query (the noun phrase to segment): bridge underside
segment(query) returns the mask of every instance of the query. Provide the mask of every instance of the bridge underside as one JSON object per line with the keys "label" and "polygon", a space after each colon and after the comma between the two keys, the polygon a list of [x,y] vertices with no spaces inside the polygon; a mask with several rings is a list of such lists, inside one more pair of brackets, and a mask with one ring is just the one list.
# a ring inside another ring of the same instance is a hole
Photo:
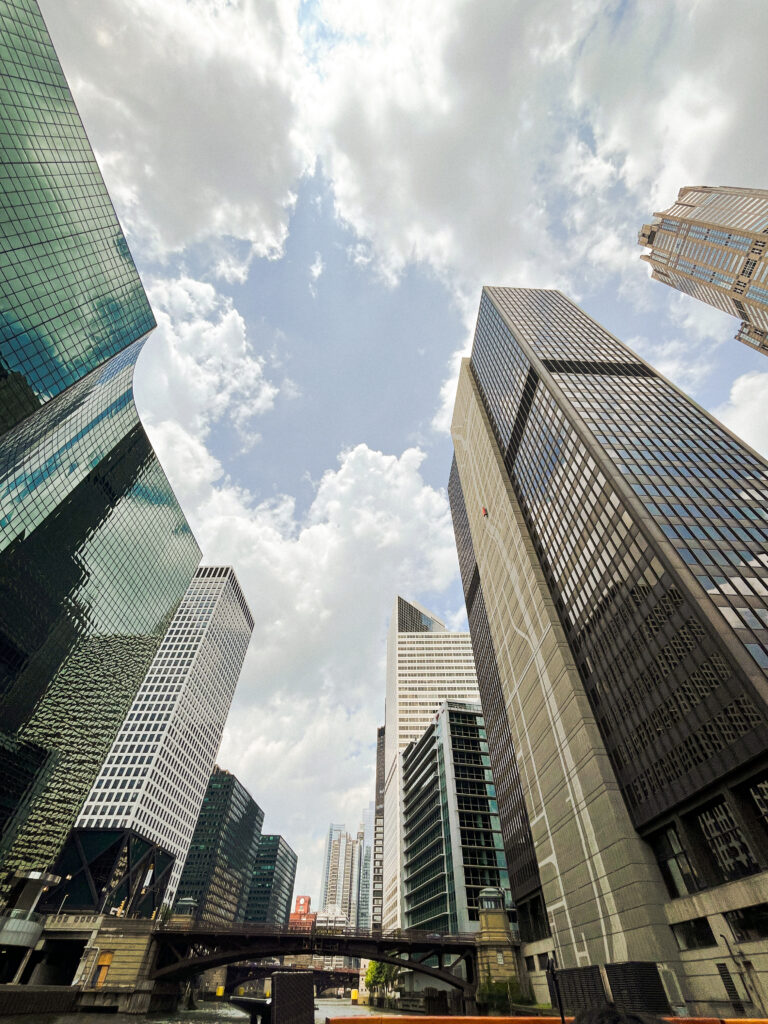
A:
{"label": "bridge underside", "polygon": [[[444,982],[463,991],[475,989],[475,937],[438,936],[415,939],[410,936],[344,936],[286,932],[272,935],[256,934],[237,929],[217,931],[213,929],[187,930],[166,929],[155,932],[155,941],[159,947],[153,978],[159,981],[178,981],[187,979],[207,969],[244,961],[291,955],[312,954],[325,957],[345,957],[374,960],[407,969]],[[462,964],[466,978],[454,973]],[[438,967],[426,965],[428,959],[437,960]]]}
{"label": "bridge underside", "polygon": [[318,992],[334,987],[343,987],[356,988],[360,972],[352,968],[346,969],[342,968],[332,969],[313,967],[302,967],[270,963],[266,964],[232,964],[228,969],[225,990],[229,994],[237,988],[250,982],[270,977],[276,970],[285,973],[292,970],[301,971],[311,970]]}

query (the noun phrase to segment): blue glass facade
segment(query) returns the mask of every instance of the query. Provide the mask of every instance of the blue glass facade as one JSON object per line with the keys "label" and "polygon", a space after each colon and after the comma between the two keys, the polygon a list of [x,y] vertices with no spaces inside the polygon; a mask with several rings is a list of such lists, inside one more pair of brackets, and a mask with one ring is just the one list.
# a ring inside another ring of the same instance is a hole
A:
{"label": "blue glass facade", "polygon": [[0,150],[0,696],[0,762],[19,781],[0,821],[0,876],[19,868],[46,868],[54,861],[141,682],[200,558],[199,550],[138,418],[131,389],[136,360],[154,319],[35,0],[0,0]]}
{"label": "blue glass facade", "polygon": [[152,329],[155,322],[84,129],[35,0],[1,0],[0,15],[0,255],[0,429],[6,429]]}

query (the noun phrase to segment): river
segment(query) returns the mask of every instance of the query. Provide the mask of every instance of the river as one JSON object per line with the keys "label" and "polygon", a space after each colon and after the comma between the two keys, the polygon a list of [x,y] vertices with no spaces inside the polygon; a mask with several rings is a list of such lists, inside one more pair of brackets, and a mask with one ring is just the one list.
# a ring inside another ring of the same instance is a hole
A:
{"label": "river", "polygon": [[[180,1011],[174,1014],[129,1015],[125,1014],[78,1013],[37,1015],[24,1015],[0,1017],[0,1024],[247,1024],[249,1016],[227,1003],[200,1003],[200,1008],[193,1011]],[[324,1024],[327,1017],[380,1015],[387,1012],[377,1008],[351,1004],[350,999],[315,999],[315,1024]],[[395,1018],[398,1013],[391,1013]]]}

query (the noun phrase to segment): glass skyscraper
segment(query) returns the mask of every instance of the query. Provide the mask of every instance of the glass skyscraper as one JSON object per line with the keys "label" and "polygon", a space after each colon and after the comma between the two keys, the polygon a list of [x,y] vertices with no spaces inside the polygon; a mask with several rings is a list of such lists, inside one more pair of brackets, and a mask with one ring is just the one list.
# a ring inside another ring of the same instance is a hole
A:
{"label": "glass skyscraper", "polygon": [[201,555],[140,423],[133,400],[132,381],[136,358],[155,321],[35,0],[0,0],[3,71],[0,87],[0,521],[0,774],[13,778],[13,789],[1,805],[0,874],[51,865],[132,701]]}
{"label": "glass skyscraper", "polygon": [[479,929],[479,897],[482,889],[489,886],[510,894],[495,791],[489,758],[485,724],[480,704],[444,700],[421,737],[408,745],[402,754],[404,927],[448,934],[473,932]]}
{"label": "glass skyscraper", "polygon": [[228,924],[242,922],[245,918],[250,886],[260,842],[264,812],[234,775],[216,766],[211,774],[179,885],[177,901],[194,901],[193,916],[200,922],[212,924]]}
{"label": "glass skyscraper", "polygon": [[289,923],[297,865],[297,855],[281,835],[265,834],[261,838],[255,860],[244,918],[248,921],[271,923],[282,926]]}
{"label": "glass skyscraper", "polygon": [[[768,892],[768,464],[560,293],[528,289],[484,288],[472,355],[462,366],[452,429],[455,451],[450,496],[489,738],[494,717],[507,716],[497,734],[497,760],[508,755],[507,834],[518,846],[519,873],[510,860],[513,895],[543,897],[553,949],[561,967],[606,966],[617,982],[620,963],[661,963],[677,979],[667,985],[668,1000],[713,1007],[712,983],[691,980],[717,974],[719,920],[707,916],[737,910],[758,918]],[[690,932],[707,935],[701,962],[679,959]],[[487,707],[483,675],[492,676]]]}
{"label": "glass skyscraper", "polygon": [[449,631],[441,621],[417,603],[396,596],[390,621],[387,642],[387,673],[384,740],[384,828],[382,858],[383,893],[382,928],[387,931],[402,927],[403,900],[401,866],[402,862],[402,795],[400,754],[410,742],[419,738],[444,699],[476,701],[478,697],[477,679],[469,633]]}
{"label": "glass skyscraper", "polygon": [[385,788],[385,726],[379,726],[377,730],[375,788],[374,815],[374,837],[372,855],[371,894],[371,928],[380,930],[382,925],[383,901],[384,802]]}

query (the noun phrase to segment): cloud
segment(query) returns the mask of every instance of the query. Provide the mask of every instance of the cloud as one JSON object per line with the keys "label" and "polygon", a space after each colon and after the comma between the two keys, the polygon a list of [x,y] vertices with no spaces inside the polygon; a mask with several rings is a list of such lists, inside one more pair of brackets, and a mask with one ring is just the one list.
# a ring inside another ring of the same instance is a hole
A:
{"label": "cloud", "polygon": [[313,281],[317,281],[323,272],[324,264],[321,254],[316,251],[314,260],[309,269],[310,276]]}
{"label": "cloud", "polygon": [[309,290],[314,298],[317,294],[317,282],[322,274],[324,269],[324,263],[320,253],[316,251],[314,260],[309,269],[310,281]]}
{"label": "cloud", "polygon": [[[438,9],[404,0],[361,5],[349,0],[319,0],[316,11],[325,31],[314,52],[318,72],[312,103],[313,144],[331,181],[338,215],[358,233],[363,248],[392,283],[415,262],[435,273],[450,289],[470,335],[482,284],[557,287],[576,298],[609,288],[638,310],[671,302],[648,277],[635,242],[638,228],[654,210],[671,204],[682,184],[704,182],[762,185],[758,170],[768,162],[768,139],[743,131],[743,104],[734,81],[766,82],[761,42],[768,30],[768,6],[742,1],[724,34],[719,5],[678,0],[664,4],[547,1],[542,4],[489,0],[479,17],[475,5],[449,0]],[[434,424],[445,427],[455,388],[454,356]]]}
{"label": "cloud", "polygon": [[223,296],[209,283],[183,277],[176,279],[157,279],[149,283],[148,292],[159,325],[140,356],[136,382],[137,402],[144,418],[150,422],[173,422],[197,438],[205,438],[212,424],[225,418],[234,425],[243,440],[253,440],[253,418],[272,409],[278,388],[265,377],[263,359],[255,353],[247,335],[245,320],[228,297]]}
{"label": "cloud", "polygon": [[[296,84],[302,73],[299,40],[294,30],[295,6],[278,0],[239,0],[230,4],[214,0],[80,0],[76,3],[43,0],[42,8],[120,216],[127,230],[141,240],[145,252],[159,257],[199,239],[229,236],[249,241],[257,255],[274,256],[281,252],[295,195],[292,185],[312,163],[297,128]],[[227,280],[242,279],[243,258],[230,255],[220,261],[219,271]]]}
{"label": "cloud", "polygon": [[731,387],[728,401],[724,403],[714,410],[714,415],[739,437],[744,440],[765,457],[768,457],[768,418],[765,413],[768,406],[768,372],[752,371],[737,377]]}
{"label": "cloud", "polygon": [[446,493],[426,484],[422,474],[424,452],[411,447],[396,457],[360,444],[339,454],[337,466],[323,473],[308,511],[300,519],[289,495],[257,503],[245,489],[235,486],[204,444],[175,422],[150,424],[149,433],[208,562],[235,565],[256,624],[222,746],[219,762],[234,771],[266,811],[265,829],[281,832],[300,854],[300,887],[316,895],[319,889],[318,824],[345,817],[350,830],[357,827],[361,810],[372,797],[375,729],[383,720],[386,627],[395,594],[423,594],[445,590],[456,576],[456,553]]}

